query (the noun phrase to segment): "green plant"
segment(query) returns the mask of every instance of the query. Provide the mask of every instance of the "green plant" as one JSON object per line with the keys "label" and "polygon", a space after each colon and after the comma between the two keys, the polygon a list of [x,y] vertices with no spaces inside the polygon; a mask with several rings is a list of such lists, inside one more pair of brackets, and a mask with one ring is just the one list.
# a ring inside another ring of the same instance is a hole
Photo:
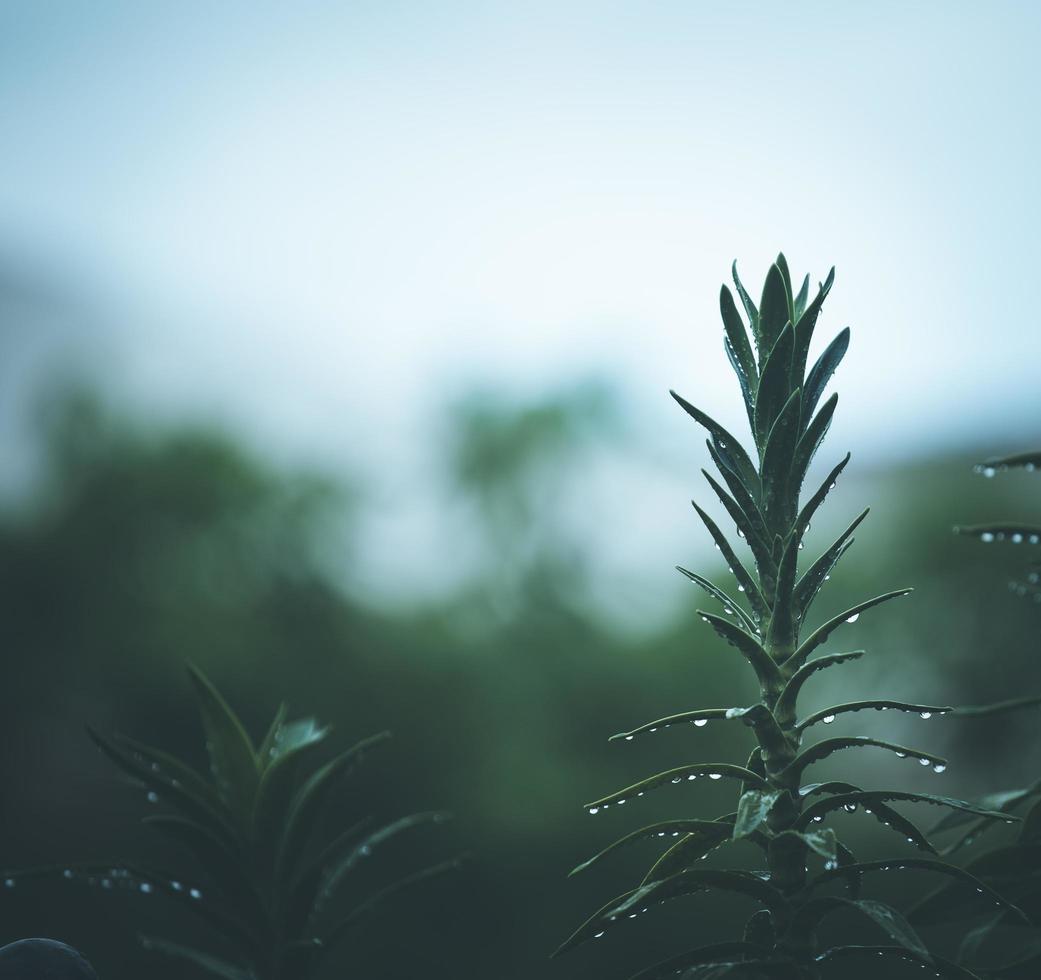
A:
{"label": "green plant", "polygon": [[[1014,836],[983,852],[973,847],[994,823],[965,812],[950,812],[932,828],[931,835],[953,834],[943,852],[945,856],[966,856],[965,869],[1009,897],[1036,923],[1041,917],[1041,779],[1025,787],[991,793],[978,800],[981,807],[1024,816]],[[947,885],[922,898],[908,913],[912,923],[924,925],[952,920],[962,923],[964,935],[958,953],[958,961],[987,976],[1033,977],[1041,957],[1041,940],[1035,930],[1023,929],[1023,923],[1003,908],[981,916],[972,895],[954,885]],[[976,538],[986,543],[1004,542],[1037,546],[1041,541],[1041,526],[1007,521],[954,528],[955,533]],[[1038,706],[1041,695],[1018,697],[996,703],[955,709],[954,714],[969,718],[985,718]],[[1029,452],[988,460],[975,466],[975,471],[989,478],[1014,467],[1032,472],[1041,466],[1041,452]],[[1041,603],[1041,589],[1038,584],[1041,566],[1036,559],[1028,564],[1025,579],[1013,579],[1008,586],[1017,594]]]}
{"label": "green plant", "polygon": [[[674,392],[677,403],[708,432],[707,449],[722,482],[702,471],[748,548],[754,564],[750,572],[706,510],[693,505],[734,576],[747,606],[697,573],[679,570],[722,606],[722,613],[698,610],[701,619],[744,657],[759,683],[759,702],[747,707],[699,709],[660,719],[612,738],[630,740],[665,727],[731,720],[750,727],[757,743],[744,765],[698,762],[671,769],[586,805],[592,815],[661,787],[703,779],[730,779],[741,786],[735,811],[712,820],[680,819],[649,825],[622,838],[577,868],[584,869],[628,843],[653,837],[670,843],[639,885],[603,906],[557,949],[558,954],[623,928],[630,919],[665,901],[714,889],[740,893],[756,907],[740,937],[695,948],[638,973],[639,980],[673,977],[815,977],[825,966],[859,957],[910,959],[952,976],[966,976],[954,963],[932,954],[902,914],[884,903],[860,898],[861,879],[886,870],[937,872],[966,883],[1015,912],[1006,899],[970,874],[937,858],[935,849],[913,822],[889,805],[896,802],[935,804],[987,820],[1011,819],[998,810],[928,793],[863,789],[843,781],[804,784],[805,772],[817,761],[849,748],[878,747],[942,773],[947,763],[933,754],[867,736],[828,738],[804,747],[804,735],[839,715],[869,709],[911,712],[925,718],[950,711],[949,707],[888,700],[854,700],[798,718],[797,700],[802,687],[822,669],[856,661],[864,651],[816,654],[835,632],[881,603],[908,594],[909,588],[891,591],[859,603],[807,632],[810,607],[867,512],[862,513],[800,576],[798,566],[803,537],[820,505],[851,458],[846,454],[800,507],[800,494],[809,466],[834,417],[837,395],[820,401],[849,344],[849,328],[838,334],[807,372],[808,354],[816,323],[833,281],[834,269],[810,300],[808,276],[795,294],[783,254],[768,271],[758,308],[744,288],[734,267],[734,283],[750,324],[752,343],[729,288],[723,286],[720,296],[726,353],[739,381],[757,455],[757,464],[729,431]],[[928,856],[859,862],[826,824],[832,813],[859,807]],[[827,945],[823,926],[834,913],[857,914],[887,938],[880,946]],[[714,850],[741,838],[758,845],[764,864],[755,870],[713,868],[700,863]]]}
{"label": "green plant", "polygon": [[[985,543],[1004,542],[1037,546],[1041,543],[1041,525],[1006,521],[953,528],[955,533],[975,537]],[[1041,468],[1041,451],[1031,451],[1004,457],[992,458],[976,466],[975,471],[991,479],[998,473],[1019,467],[1030,473]],[[1025,580],[1015,579],[1009,582],[1010,589],[1020,596],[1030,596],[1034,602],[1041,603],[1041,561],[1035,559],[1028,564]]]}
{"label": "green plant", "polygon": [[[158,812],[144,818],[145,825],[171,839],[194,859],[206,882],[197,881],[191,869],[171,873],[120,865],[80,865],[60,871],[68,879],[83,878],[102,889],[169,898],[196,914],[235,951],[233,960],[162,938],[143,937],[144,946],[227,980],[305,980],[318,974],[330,949],[345,939],[369,911],[406,886],[455,867],[459,861],[442,862],[368,894],[355,895],[355,902],[344,909],[346,888],[373,851],[409,828],[442,822],[448,815],[436,812],[414,814],[381,826],[363,815],[329,841],[316,840],[318,824],[330,809],[332,793],[369,752],[391,736],[384,731],[322,761],[329,730],[309,718],[288,722],[284,704],[256,748],[236,715],[200,670],[189,668],[205,736],[211,773],[209,779],[171,755],[122,735],[89,734],[105,755],[145,790]],[[6,875],[10,887],[20,878],[52,874],[47,868]]]}

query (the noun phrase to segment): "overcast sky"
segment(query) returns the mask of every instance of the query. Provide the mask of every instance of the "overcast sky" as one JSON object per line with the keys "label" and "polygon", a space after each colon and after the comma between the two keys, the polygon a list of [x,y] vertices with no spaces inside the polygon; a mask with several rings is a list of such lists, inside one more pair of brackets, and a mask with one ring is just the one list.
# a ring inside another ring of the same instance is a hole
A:
{"label": "overcast sky", "polygon": [[819,341],[850,324],[854,341],[838,379],[842,438],[870,455],[971,440],[1016,449],[1041,409],[1041,342],[1037,341],[1041,4],[1014,3],[525,2],[50,2],[7,0],[0,7],[0,255],[83,298],[57,343],[109,365],[112,383],[145,403],[216,413],[282,450],[332,459],[408,458],[425,434],[429,409],[474,383],[530,394],[597,372],[617,378],[648,431],[690,433],[662,393],[673,385],[737,427],[741,405],[722,353],[716,293],[735,256],[757,289],[775,251],[783,248],[796,275],[839,267]]}

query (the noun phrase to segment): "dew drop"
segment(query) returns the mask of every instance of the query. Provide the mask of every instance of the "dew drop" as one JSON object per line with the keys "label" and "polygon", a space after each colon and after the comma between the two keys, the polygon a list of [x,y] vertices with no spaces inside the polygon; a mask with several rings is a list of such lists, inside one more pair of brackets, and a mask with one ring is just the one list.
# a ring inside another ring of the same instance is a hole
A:
{"label": "dew drop", "polygon": [[906,758],[908,753],[904,752],[898,751],[895,753],[897,757],[902,758]]}
{"label": "dew drop", "polygon": [[920,765],[924,766],[928,766],[931,764],[929,759],[925,758],[921,758],[918,760]]}
{"label": "dew drop", "polygon": [[743,593],[744,591],[745,593],[745,588],[742,584],[738,584],[738,591]]}
{"label": "dew drop", "polygon": [[845,620],[848,623],[855,623],[859,618],[860,613],[855,613]]}
{"label": "dew drop", "polygon": [[197,900],[202,899],[202,894],[200,890],[194,887],[190,888],[188,893],[191,898]]}
{"label": "dew drop", "polygon": [[821,719],[823,724],[832,724],[835,720],[835,715],[826,715]]}
{"label": "dew drop", "polygon": [[722,774],[713,772],[708,774],[711,780],[718,780],[722,778]]}
{"label": "dew drop", "polygon": [[1023,535],[1019,532],[1011,534],[1011,542],[1017,544],[1022,543],[1023,539]]}
{"label": "dew drop", "polygon": [[65,869],[63,872],[63,877],[66,879],[73,879],[74,875],[71,869]]}
{"label": "dew drop", "polygon": [[5,888],[11,889],[15,887],[15,880],[12,878],[6,878],[4,881]]}
{"label": "dew drop", "polygon": [[938,774],[945,772],[947,767],[945,764],[938,763],[933,765],[933,771]]}
{"label": "dew drop", "polygon": [[153,791],[148,791],[146,798],[149,803],[154,804],[158,803],[159,799],[158,794]]}
{"label": "dew drop", "polygon": [[980,536],[981,541],[987,543],[992,543],[995,539],[995,535],[991,532],[983,532]]}
{"label": "dew drop", "polygon": [[926,711],[920,713],[920,717],[924,720],[929,719],[933,713]]}
{"label": "dew drop", "polygon": [[153,886],[147,882],[142,882],[139,887],[140,892],[144,894],[151,894],[153,890]]}
{"label": "dew drop", "polygon": [[705,727],[708,723],[708,719],[697,719],[693,722],[695,727]]}
{"label": "dew drop", "polygon": [[626,741],[632,741],[634,737],[633,735],[627,735],[625,738]]}
{"label": "dew drop", "polygon": [[593,938],[597,939],[601,938],[605,933],[602,931],[595,934]]}
{"label": "dew drop", "polygon": [[594,815],[598,813],[599,811],[599,807],[591,807],[588,811],[590,815]]}

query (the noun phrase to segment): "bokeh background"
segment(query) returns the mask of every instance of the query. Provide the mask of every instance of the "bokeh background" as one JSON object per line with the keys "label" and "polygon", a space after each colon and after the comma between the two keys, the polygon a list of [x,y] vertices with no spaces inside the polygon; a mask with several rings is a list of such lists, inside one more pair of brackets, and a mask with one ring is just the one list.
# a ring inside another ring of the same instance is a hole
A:
{"label": "bokeh background", "polygon": [[[0,2],[0,516],[2,867],[114,857],[170,861],[138,824],[148,805],[91,747],[84,725],[124,731],[203,763],[184,662],[201,665],[259,736],[279,701],[333,724],[344,743],[388,727],[397,737],[365,777],[363,805],[387,817],[426,807],[453,810],[454,824],[382,859],[388,878],[425,856],[472,855],[460,873],[419,889],[357,936],[330,977],[608,978],[734,928],[739,907],[698,898],[612,941],[549,963],[546,954],[592,910],[630,885],[651,856],[641,848],[575,880],[566,871],[617,836],[660,815],[718,815],[734,805],[724,787],[669,795],[592,819],[581,803],[673,764],[747,756],[747,736],[722,725],[608,745],[607,735],[679,709],[739,704],[752,693],[745,671],[693,615],[698,600],[671,567],[677,563],[726,577],[687,500],[708,501],[702,435],[666,396],[671,385],[742,433],[740,396],[722,352],[716,295],[734,257],[754,285],[782,247],[796,276],[838,269],[815,349],[849,323],[854,341],[835,382],[841,404],[818,471],[852,448],[855,458],[810,535],[821,548],[867,503],[874,511],[817,608],[822,616],[885,589],[915,585],[916,595],[846,628],[871,657],[815,682],[819,705],[849,689],[931,701],[978,702],[1041,690],[1036,661],[1040,611],[1006,589],[1026,556],[1011,545],[984,546],[950,534],[952,524],[1039,514],[1037,477],[1014,472],[989,482],[971,471],[979,458],[1041,445],[1036,314],[1041,8],[1031,3],[530,2],[152,3]],[[191,937],[193,926],[157,903],[97,894],[77,885],[0,891],[0,942],[38,933],[82,946],[106,979],[184,976],[136,948],[142,930]],[[995,722],[903,721],[902,737],[952,757],[934,790],[969,796],[1033,781],[1041,764],[1034,712]],[[866,754],[819,767],[867,783],[921,784],[920,771]],[[879,846],[872,822],[851,814],[840,828],[860,853]],[[861,732],[878,718],[835,723]]]}

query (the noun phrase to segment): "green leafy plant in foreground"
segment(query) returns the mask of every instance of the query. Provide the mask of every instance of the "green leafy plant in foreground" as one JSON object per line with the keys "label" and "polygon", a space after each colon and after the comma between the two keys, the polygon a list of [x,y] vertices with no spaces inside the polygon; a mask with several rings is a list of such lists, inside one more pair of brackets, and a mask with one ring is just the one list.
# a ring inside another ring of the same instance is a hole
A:
{"label": "green leafy plant in foreground", "polygon": [[[838,334],[807,372],[808,354],[817,320],[834,281],[833,269],[811,300],[808,276],[795,294],[783,254],[768,271],[758,308],[733,272],[752,338],[726,285],[720,295],[726,353],[740,383],[758,462],[754,462],[736,438],[705,413],[674,393],[677,403],[708,432],[707,449],[720,477],[704,476],[751,552],[753,566],[747,569],[713,519],[695,503],[695,509],[735,577],[743,603],[697,573],[679,569],[717,604],[714,611],[699,611],[700,618],[743,656],[759,681],[759,702],[746,707],[702,708],[660,719],[612,738],[630,740],[676,724],[697,727],[724,721],[748,725],[757,742],[745,764],[698,762],[680,765],[586,805],[590,815],[632,801],[654,790],[697,781],[730,780],[739,786],[736,810],[712,820],[676,819],[646,826],[622,838],[575,870],[587,868],[622,846],[649,838],[669,845],[637,886],[606,904],[561,945],[558,954],[624,930],[631,919],[666,901],[714,889],[746,896],[753,909],[742,936],[685,951],[638,973],[633,980],[673,977],[815,977],[864,957],[881,967],[891,958],[915,961],[945,976],[972,975],[929,949],[905,917],[889,905],[861,896],[862,881],[882,872],[946,874],[978,898],[1020,914],[1002,895],[964,870],[941,860],[927,837],[893,803],[935,804],[986,821],[1014,819],[1000,810],[924,792],[870,790],[842,781],[806,783],[807,771],[821,759],[855,748],[879,748],[939,774],[947,762],[931,753],[865,736],[827,738],[804,745],[810,732],[841,714],[869,709],[908,712],[925,718],[952,711],[950,707],[889,700],[855,700],[799,717],[798,694],[822,669],[855,662],[865,651],[819,653],[834,634],[868,610],[911,591],[903,588],[870,598],[808,630],[810,607],[867,513],[863,513],[800,575],[799,556],[810,521],[850,459],[847,453],[800,506],[800,495],[809,466],[830,425],[838,396],[820,401],[849,344],[849,328]],[[833,813],[861,808],[920,853],[860,862],[827,826]],[[701,859],[737,839],[752,841],[763,857],[755,870],[708,868]],[[858,916],[868,925],[869,945],[827,945],[827,921],[835,915]]]}
{"label": "green leafy plant in foreground", "polygon": [[[203,973],[232,980],[306,980],[317,975],[329,951],[349,936],[368,912],[403,888],[457,866],[455,859],[434,865],[376,891],[345,900],[358,871],[378,848],[412,828],[445,821],[446,813],[417,813],[380,826],[365,816],[348,825],[330,841],[316,841],[318,823],[326,814],[338,785],[389,733],[376,734],[323,761],[329,730],[309,718],[290,722],[282,705],[261,743],[255,747],[237,716],[201,671],[189,669],[205,735],[212,778],[206,778],[177,758],[125,736],[90,733],[98,747],[145,791],[158,812],[144,818],[145,825],[173,840],[194,858],[204,880],[199,882],[192,871],[163,872],[120,865],[82,865],[59,870],[66,879],[83,879],[107,891],[128,891],[151,898],[163,896],[194,912],[235,952],[231,959],[155,936],[141,939],[146,947],[195,966]],[[4,875],[9,888],[24,878],[54,875],[52,868]]]}

